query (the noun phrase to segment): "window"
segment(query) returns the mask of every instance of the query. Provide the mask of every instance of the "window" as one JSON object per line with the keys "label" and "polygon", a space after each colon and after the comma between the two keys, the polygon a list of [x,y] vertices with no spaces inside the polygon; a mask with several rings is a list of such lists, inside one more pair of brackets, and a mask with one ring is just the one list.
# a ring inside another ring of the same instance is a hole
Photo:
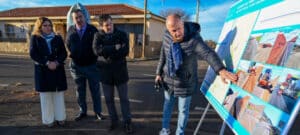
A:
{"label": "window", "polygon": [[141,24],[115,24],[114,26],[119,29],[124,31],[129,34],[129,33],[142,34],[143,32],[143,25]]}
{"label": "window", "polygon": [[25,28],[24,25],[21,25],[20,28],[20,32],[23,33],[25,32]]}
{"label": "window", "polygon": [[143,43],[143,24],[115,24],[114,26],[119,29],[126,32],[129,36],[129,33],[134,33],[136,35],[135,38],[136,44],[141,46]]}
{"label": "window", "polygon": [[5,24],[5,32],[7,37],[10,38],[15,36],[14,27],[13,25],[9,24]]}

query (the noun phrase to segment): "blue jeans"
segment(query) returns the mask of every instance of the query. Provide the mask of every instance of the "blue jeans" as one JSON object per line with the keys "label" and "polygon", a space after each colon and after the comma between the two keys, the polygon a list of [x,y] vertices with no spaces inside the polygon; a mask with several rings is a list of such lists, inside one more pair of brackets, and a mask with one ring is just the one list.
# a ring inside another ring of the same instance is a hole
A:
{"label": "blue jeans", "polygon": [[164,128],[169,129],[170,119],[171,121],[172,111],[175,103],[175,99],[178,98],[178,119],[177,124],[176,135],[184,135],[184,131],[187,124],[187,122],[189,115],[189,109],[191,101],[191,96],[185,97],[175,97],[174,94],[170,95],[167,91],[164,91],[164,97],[165,97],[163,109],[163,113],[162,128]]}
{"label": "blue jeans", "polygon": [[71,75],[73,78],[77,87],[76,95],[77,97],[77,101],[79,105],[80,109],[80,112],[86,114],[87,112],[86,93],[86,82],[88,81],[90,91],[93,103],[94,112],[96,113],[100,113],[102,112],[101,103],[100,82],[99,84],[100,78],[100,74],[98,69],[95,64],[90,65],[86,66],[79,66],[74,63],[71,60],[70,67],[71,71]]}
{"label": "blue jeans", "polygon": [[[128,95],[128,88],[127,83],[122,83],[124,84],[116,85],[120,101],[121,110],[123,118],[124,123],[131,123],[131,117],[129,100]],[[106,103],[109,113],[112,123],[116,123],[118,120],[118,116],[116,110],[114,99],[114,87],[113,85],[109,85],[105,84],[102,83],[103,90],[106,102]]]}

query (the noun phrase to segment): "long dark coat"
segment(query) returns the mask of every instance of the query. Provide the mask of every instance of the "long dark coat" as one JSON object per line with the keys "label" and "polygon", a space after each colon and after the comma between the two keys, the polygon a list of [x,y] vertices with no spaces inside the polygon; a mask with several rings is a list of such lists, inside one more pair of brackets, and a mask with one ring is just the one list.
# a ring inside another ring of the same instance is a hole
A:
{"label": "long dark coat", "polygon": [[[31,37],[30,44],[30,53],[31,59],[35,62],[34,71],[35,87],[36,91],[41,92],[46,92],[63,91],[67,89],[67,84],[65,71],[64,66],[64,62],[67,56],[67,53],[64,44],[63,39],[59,36],[55,35],[51,42],[52,53],[50,54],[46,41],[43,37],[34,35]],[[54,71],[50,70],[47,65],[46,65],[48,61],[56,61],[60,64],[59,65]]]}
{"label": "long dark coat", "polygon": [[[129,52],[129,43],[128,38],[126,33],[115,28],[113,34],[106,34],[102,31],[97,32],[94,37],[93,48],[95,54],[98,55],[98,59],[97,64],[100,69],[101,75],[101,82],[108,85],[117,85],[125,83],[129,80],[128,73],[126,58]],[[118,50],[116,50],[115,47],[116,44],[119,44],[124,45]]]}

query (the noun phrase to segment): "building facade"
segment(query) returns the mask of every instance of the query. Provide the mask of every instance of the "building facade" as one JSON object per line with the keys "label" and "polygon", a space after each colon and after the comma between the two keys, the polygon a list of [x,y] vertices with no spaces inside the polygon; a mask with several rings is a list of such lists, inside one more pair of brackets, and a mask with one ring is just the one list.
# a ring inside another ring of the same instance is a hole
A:
{"label": "building facade", "polygon": [[[66,15],[71,6],[63,6],[59,7],[42,7],[22,8],[18,8],[4,11],[0,12],[0,53],[29,53],[29,44],[30,36],[37,18],[43,16],[47,17],[53,21],[53,27],[55,32],[65,38],[66,34]],[[97,21],[97,16],[101,14],[111,14],[114,21],[116,27],[127,32],[130,39],[130,51],[129,58],[136,58],[141,57],[142,49],[143,35],[144,10],[124,4],[113,4],[111,5],[85,5],[91,16],[91,24],[99,28]],[[165,23],[165,19],[157,15],[148,12],[147,19],[147,34],[145,50],[145,57],[157,57],[159,54],[164,28]]]}

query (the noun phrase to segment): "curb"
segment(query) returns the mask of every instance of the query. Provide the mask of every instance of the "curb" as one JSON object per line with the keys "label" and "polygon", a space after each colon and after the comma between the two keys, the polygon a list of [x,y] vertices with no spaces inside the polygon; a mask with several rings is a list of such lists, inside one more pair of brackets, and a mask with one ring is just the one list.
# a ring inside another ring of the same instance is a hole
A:
{"label": "curb", "polygon": [[157,60],[160,58],[136,58],[132,59],[126,58],[127,62],[133,62],[146,61],[150,61]]}
{"label": "curb", "polygon": [[[0,56],[12,57],[19,58],[30,58],[29,54],[20,54],[6,53],[0,53]],[[129,59],[128,57],[126,58],[127,62],[132,62],[147,61],[151,61],[160,59],[158,57],[156,58],[157,57],[151,58],[139,58]],[[66,59],[70,59],[69,57]]]}
{"label": "curb", "polygon": [[0,56],[15,57],[22,58],[30,58],[29,54],[19,54],[5,53],[0,53]]}

